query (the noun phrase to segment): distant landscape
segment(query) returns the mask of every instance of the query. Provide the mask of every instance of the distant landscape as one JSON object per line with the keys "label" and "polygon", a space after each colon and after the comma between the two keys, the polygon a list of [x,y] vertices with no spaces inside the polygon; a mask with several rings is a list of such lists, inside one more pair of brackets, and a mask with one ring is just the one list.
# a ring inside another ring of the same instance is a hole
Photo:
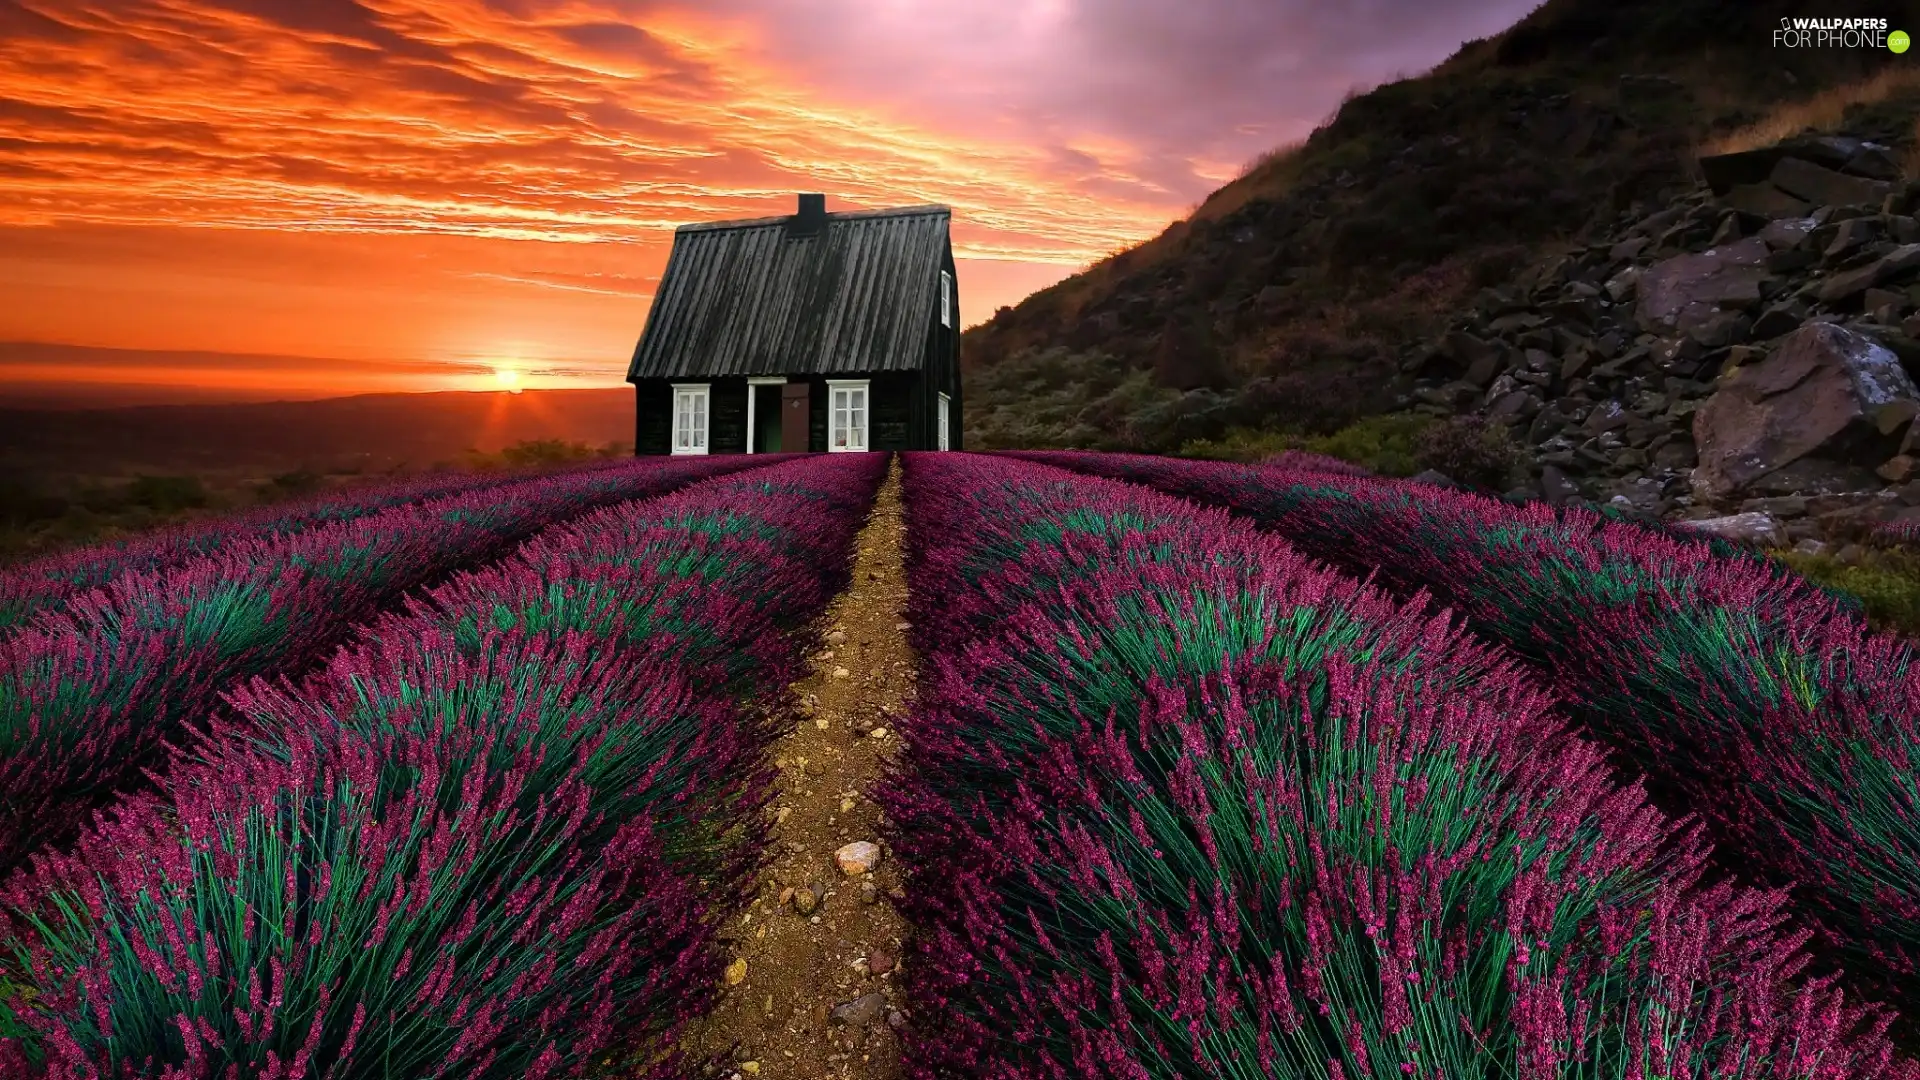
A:
{"label": "distant landscape", "polygon": [[0,407],[0,561],[136,530],[194,514],[218,512],[360,480],[429,470],[482,469],[630,453],[632,396],[624,387],[614,389],[366,394],[317,400],[143,405],[112,408]]}

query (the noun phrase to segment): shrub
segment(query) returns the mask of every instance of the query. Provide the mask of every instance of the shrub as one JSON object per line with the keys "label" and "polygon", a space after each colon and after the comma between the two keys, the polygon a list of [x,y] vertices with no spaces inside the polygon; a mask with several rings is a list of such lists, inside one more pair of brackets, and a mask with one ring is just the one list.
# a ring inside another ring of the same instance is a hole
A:
{"label": "shrub", "polygon": [[200,480],[193,476],[153,476],[141,475],[129,484],[126,496],[129,502],[162,514],[173,514],[183,510],[205,507],[208,503],[207,493]]}
{"label": "shrub", "polygon": [[1913,552],[1897,551],[1869,551],[1857,565],[1847,565],[1826,554],[1813,555],[1791,551],[1779,552],[1775,556],[1812,582],[1843,593],[1858,601],[1864,614],[1878,626],[1911,636],[1920,636],[1920,556]]}
{"label": "shrub", "polygon": [[212,554],[244,540],[293,535],[332,522],[355,520],[397,507],[494,486],[515,478],[431,477],[360,488],[293,503],[267,507],[37,559],[0,573],[0,633],[19,627],[41,612],[58,610],[67,600],[133,572],[165,570],[196,556]]}
{"label": "shrub", "polygon": [[320,474],[306,468],[302,468],[278,474],[270,478],[268,485],[268,496],[275,498],[287,498],[313,494],[324,487],[324,479]]}
{"label": "shrub", "polygon": [[1378,474],[1390,476],[1409,476],[1420,470],[1417,454],[1420,436],[1432,423],[1430,418],[1418,414],[1396,413],[1365,418],[1327,436],[1308,440],[1303,448],[1310,452],[1336,458],[1362,466]]}
{"label": "shrub", "polygon": [[1872,634],[1858,611],[1774,560],[1604,518],[1579,507],[1513,506],[1490,498],[1393,482],[1270,472],[1161,459],[1051,455],[1086,471],[1127,477],[1242,512],[1330,564],[1368,573],[1403,593],[1429,592],[1460,610],[1480,633],[1520,655],[1553,680],[1574,719],[1621,750],[1663,797],[1702,816],[1735,866],[1794,891],[1801,911],[1853,974],[1906,1007],[1920,1002],[1920,816],[1915,813],[1910,779],[1920,759],[1920,670],[1913,641]]}
{"label": "shrub", "polygon": [[[320,1076],[520,1077],[574,1074],[609,1061],[677,1076],[672,1032],[711,1001],[721,968],[715,929],[738,911],[764,848],[771,713],[800,667],[798,631],[846,581],[853,533],[879,479],[879,459],[818,456],[751,478],[718,479],[654,501],[612,507],[547,534],[501,565],[460,577],[380,622],[299,685],[257,680],[231,697],[234,716],[178,753],[157,794],[127,801],[68,853],[39,857],[0,894],[0,938],[12,956],[14,989],[0,1006],[0,1061],[57,1075],[115,1075],[132,1068],[209,1077],[228,1062],[252,1076],[311,1067]],[[474,600],[498,600],[476,628],[470,616]],[[751,563],[748,576],[713,571]]]}
{"label": "shrub", "polygon": [[919,1075],[1022,1077],[1273,1076],[1566,1077],[1784,1077],[1900,1075],[1876,1026],[1859,1034],[1827,981],[1790,989],[1804,935],[1782,931],[1779,896],[1699,883],[1702,849],[1609,776],[1599,748],[1573,738],[1549,697],[1506,660],[1416,603],[1403,607],[1222,516],[1140,490],[1001,461],[909,454],[910,581],[920,610],[950,612],[916,707],[901,728],[908,754],[880,794],[909,881],[907,918],[919,928],[917,961],[903,968],[918,1018],[907,1045]]}
{"label": "shrub", "polygon": [[1469,415],[1452,417],[1428,427],[1417,436],[1415,461],[1424,468],[1434,470],[1471,487],[1497,492],[1504,491],[1525,476],[1526,455],[1504,425],[1491,423],[1482,417]]}
{"label": "shrub", "polygon": [[695,478],[748,467],[748,459],[715,459],[697,464],[673,463],[595,470],[403,507],[282,537],[241,541],[167,571],[127,574],[0,642],[0,870],[77,828],[86,811],[136,779],[153,752],[216,706],[218,692],[234,681],[311,662],[361,621],[410,590],[470,563],[495,557],[542,528],[607,503],[661,493]]}

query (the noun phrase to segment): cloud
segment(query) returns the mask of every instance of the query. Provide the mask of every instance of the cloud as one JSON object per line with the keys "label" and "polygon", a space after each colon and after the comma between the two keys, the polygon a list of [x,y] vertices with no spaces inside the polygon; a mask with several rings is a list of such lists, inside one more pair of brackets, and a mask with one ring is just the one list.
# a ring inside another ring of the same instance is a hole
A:
{"label": "cloud", "polygon": [[1021,0],[168,0],[0,0],[0,283],[33,300],[0,310],[0,334],[140,346],[157,334],[178,347],[456,355],[558,333],[569,356],[625,353],[676,224],[789,212],[793,191],[820,190],[847,208],[939,201],[955,207],[956,254],[980,279],[981,314],[1116,248],[1147,239],[1256,153],[1305,133],[1350,87],[1426,66],[1524,13],[1533,0]]}

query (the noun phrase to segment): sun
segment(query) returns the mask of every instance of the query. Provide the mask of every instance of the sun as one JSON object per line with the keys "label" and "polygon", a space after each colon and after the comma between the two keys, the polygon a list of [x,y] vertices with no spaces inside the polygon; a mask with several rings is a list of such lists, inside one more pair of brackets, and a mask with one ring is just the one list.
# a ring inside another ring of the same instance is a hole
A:
{"label": "sun", "polygon": [[493,370],[494,377],[498,385],[507,392],[517,394],[521,392],[521,374],[517,369],[507,366],[495,366]]}

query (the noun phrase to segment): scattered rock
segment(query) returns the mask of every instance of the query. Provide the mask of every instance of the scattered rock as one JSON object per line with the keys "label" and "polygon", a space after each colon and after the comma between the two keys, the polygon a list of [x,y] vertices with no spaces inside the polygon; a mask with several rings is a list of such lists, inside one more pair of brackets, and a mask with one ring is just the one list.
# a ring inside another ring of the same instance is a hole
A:
{"label": "scattered rock", "polygon": [[1865,335],[1831,323],[1811,323],[1789,335],[1765,361],[1733,370],[1693,417],[1693,432],[1701,463],[1693,471],[1694,487],[1709,499],[1731,495],[1766,474],[1821,450],[1825,457],[1879,434],[1872,423],[1873,412],[1896,401],[1916,399],[1916,389],[1895,355]]}
{"label": "scattered rock", "polygon": [[886,1018],[886,1022],[891,1029],[898,1031],[904,1028],[906,1024],[906,1016],[899,1010],[895,1009],[887,1011]]}
{"label": "scattered rock", "polygon": [[880,1018],[885,1007],[885,998],[880,992],[872,992],[836,1006],[831,1010],[830,1019],[835,1023],[851,1027],[862,1027]]}
{"label": "scattered rock", "polygon": [[794,888],[792,900],[796,912],[802,916],[812,915],[818,907],[821,899],[821,891],[812,885],[805,885]]}
{"label": "scattered rock", "polygon": [[895,958],[888,952],[879,948],[871,950],[867,959],[867,967],[872,975],[883,975],[893,970],[895,965]]}
{"label": "scattered rock", "polygon": [[1706,533],[1730,540],[1776,547],[1782,543],[1782,534],[1778,524],[1769,514],[1754,512],[1706,519],[1674,522],[1676,526],[1688,530]]}
{"label": "scattered rock", "polygon": [[726,984],[730,986],[737,986],[745,980],[748,972],[748,961],[744,958],[737,958],[726,967],[724,975]]}
{"label": "scattered rock", "polygon": [[1892,188],[1886,181],[1850,176],[1795,157],[1785,157],[1776,163],[1767,180],[1777,189],[1816,205],[1834,205],[1879,204]]}
{"label": "scattered rock", "polygon": [[825,635],[825,639],[829,644],[837,646],[843,644],[847,640],[847,636],[845,632],[841,630],[834,630]]}
{"label": "scattered rock", "polygon": [[1559,505],[1580,495],[1580,488],[1557,466],[1549,464],[1542,468],[1539,483],[1539,487],[1542,497],[1551,504]]}
{"label": "scattered rock", "polygon": [[858,894],[861,904],[872,905],[878,901],[880,893],[877,885],[871,881],[862,881],[859,886]]}
{"label": "scattered rock", "polygon": [[1641,328],[1651,333],[1689,332],[1702,325],[1729,303],[1758,303],[1770,248],[1759,236],[1698,253],[1675,256],[1647,268],[1638,288],[1637,314]]}
{"label": "scattered rock", "polygon": [[844,875],[854,877],[870,872],[877,866],[881,858],[881,850],[875,843],[868,841],[856,841],[845,845],[834,852],[835,863]]}
{"label": "scattered rock", "polygon": [[850,670],[845,667],[836,666],[831,673],[831,677],[835,679],[848,679],[851,675]]}

